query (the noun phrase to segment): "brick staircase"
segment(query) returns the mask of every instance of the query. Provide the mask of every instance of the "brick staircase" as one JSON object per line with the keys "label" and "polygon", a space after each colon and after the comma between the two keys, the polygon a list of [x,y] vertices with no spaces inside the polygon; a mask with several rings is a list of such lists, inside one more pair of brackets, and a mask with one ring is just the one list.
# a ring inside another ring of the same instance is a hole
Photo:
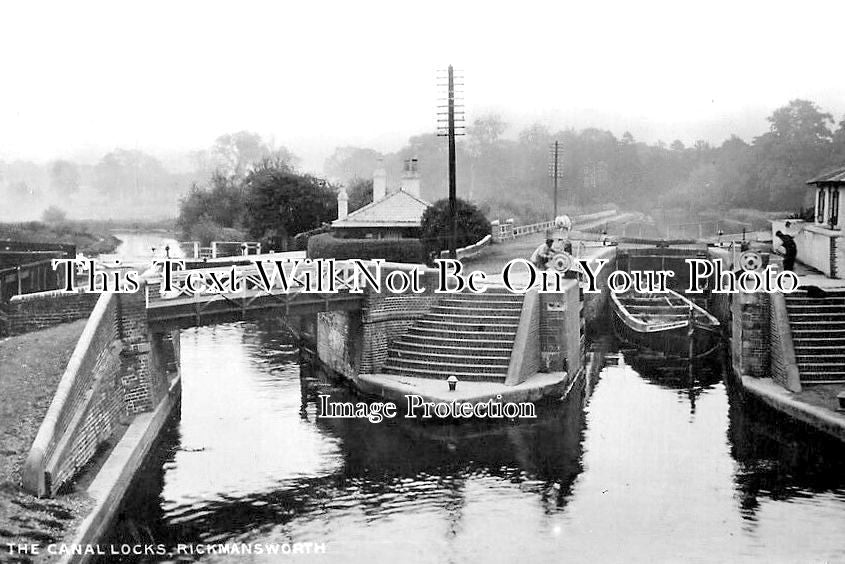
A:
{"label": "brick staircase", "polygon": [[796,292],[785,296],[796,358],[802,384],[823,383],[845,383],[845,293],[829,293],[823,297],[809,297],[806,292]]}
{"label": "brick staircase", "polygon": [[489,288],[484,294],[466,293],[447,295],[427,314],[416,322],[389,347],[387,359],[381,373],[425,378],[445,379],[454,374],[459,380],[505,382],[524,297],[503,289]]}

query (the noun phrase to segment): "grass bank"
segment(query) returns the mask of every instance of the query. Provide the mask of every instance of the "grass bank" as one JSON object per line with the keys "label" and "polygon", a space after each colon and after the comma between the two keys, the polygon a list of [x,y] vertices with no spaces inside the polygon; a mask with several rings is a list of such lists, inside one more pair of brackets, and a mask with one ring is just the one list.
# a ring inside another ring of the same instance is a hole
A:
{"label": "grass bank", "polygon": [[39,543],[43,545],[60,541],[89,510],[90,502],[83,494],[72,493],[53,499],[38,499],[21,490],[21,468],[78,339],[85,325],[85,319],[43,330],[0,340],[0,547],[5,547],[7,543]]}

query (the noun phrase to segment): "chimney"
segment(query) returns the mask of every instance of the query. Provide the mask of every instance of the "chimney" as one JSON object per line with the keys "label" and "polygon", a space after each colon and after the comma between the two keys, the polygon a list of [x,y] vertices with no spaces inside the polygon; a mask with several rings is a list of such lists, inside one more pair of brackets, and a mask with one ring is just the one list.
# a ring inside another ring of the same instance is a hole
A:
{"label": "chimney", "polygon": [[387,180],[387,174],[383,165],[383,159],[379,158],[377,166],[373,174],[373,200],[374,202],[378,201],[386,196]]}
{"label": "chimney", "polygon": [[418,169],[418,158],[412,158],[404,161],[404,168],[401,185],[401,189],[410,194],[418,198],[420,197],[420,179]]}
{"label": "chimney", "polygon": [[342,186],[337,196],[338,212],[338,219],[340,220],[346,218],[348,214],[348,196],[346,190],[346,188]]}

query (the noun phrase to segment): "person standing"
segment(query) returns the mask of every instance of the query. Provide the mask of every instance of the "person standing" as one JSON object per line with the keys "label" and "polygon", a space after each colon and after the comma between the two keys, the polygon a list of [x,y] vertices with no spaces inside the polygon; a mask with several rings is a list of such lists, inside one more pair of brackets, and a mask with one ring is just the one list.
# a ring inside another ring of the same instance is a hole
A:
{"label": "person standing", "polygon": [[781,239],[784,250],[784,255],[783,266],[785,271],[794,271],[794,265],[797,255],[797,246],[794,239],[791,235],[786,234],[779,230],[775,235]]}

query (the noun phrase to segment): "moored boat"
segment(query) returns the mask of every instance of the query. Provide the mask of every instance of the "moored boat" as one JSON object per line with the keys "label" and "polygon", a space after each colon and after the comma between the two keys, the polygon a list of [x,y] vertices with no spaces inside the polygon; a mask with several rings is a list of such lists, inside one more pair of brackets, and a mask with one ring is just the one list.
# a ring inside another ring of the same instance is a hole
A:
{"label": "moored boat", "polygon": [[668,292],[652,293],[629,292],[620,294],[611,293],[614,329],[618,337],[626,342],[658,352],[668,357],[688,357],[690,353],[690,338],[693,342],[692,353],[694,357],[706,356],[718,348],[720,341],[720,325],[718,320],[702,308],[681,294],[668,289]]}

